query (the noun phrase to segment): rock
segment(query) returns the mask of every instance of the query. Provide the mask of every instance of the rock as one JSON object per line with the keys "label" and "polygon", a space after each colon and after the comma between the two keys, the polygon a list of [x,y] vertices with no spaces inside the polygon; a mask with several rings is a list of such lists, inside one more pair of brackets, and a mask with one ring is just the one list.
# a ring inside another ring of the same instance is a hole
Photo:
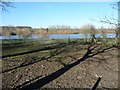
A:
{"label": "rock", "polygon": [[20,77],[18,76],[20,75],[16,75],[16,78]]}
{"label": "rock", "polygon": [[41,66],[44,70],[45,66],[44,65]]}
{"label": "rock", "polygon": [[27,78],[25,81],[29,81]]}
{"label": "rock", "polygon": [[99,77],[103,77],[101,75],[95,74],[93,75],[98,78]]}
{"label": "rock", "polygon": [[8,74],[11,74],[12,72],[13,71],[9,71]]}
{"label": "rock", "polygon": [[77,77],[77,79],[81,79],[83,77],[78,76],[80,77]]}
{"label": "rock", "polygon": [[88,74],[84,73],[83,72],[84,76],[85,76]]}

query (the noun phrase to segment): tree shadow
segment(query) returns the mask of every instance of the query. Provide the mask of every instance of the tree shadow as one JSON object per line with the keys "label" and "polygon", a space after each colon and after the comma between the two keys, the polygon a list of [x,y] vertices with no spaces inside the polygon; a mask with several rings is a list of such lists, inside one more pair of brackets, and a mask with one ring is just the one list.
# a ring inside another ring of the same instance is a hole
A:
{"label": "tree shadow", "polygon": [[[56,71],[49,75],[47,75],[47,76],[40,79],[39,79],[33,83],[28,82],[31,83],[29,85],[25,85],[25,84],[17,86],[15,89],[23,90],[26,89],[32,90],[41,88],[43,86],[46,84],[47,84],[52,81],[56,79],[72,68],[77,65],[80,64],[80,63],[88,58],[92,57],[100,53],[103,53],[107,50],[111,48],[112,48],[112,46],[103,48],[104,47],[100,47],[90,44],[92,45],[89,45],[86,52],[83,57],[72,63],[64,66],[64,67]],[[98,52],[94,52],[94,49],[96,51],[95,49],[97,48],[97,51]]]}
{"label": "tree shadow", "polygon": [[5,73],[10,71],[15,70],[19,68],[20,68],[30,65],[37,63],[43,60],[47,60],[57,55],[59,55],[59,54],[64,52],[66,50],[61,50],[57,51],[57,49],[54,53],[53,51],[53,54],[47,57],[41,57],[41,59],[34,60],[27,62],[26,61],[20,64],[20,65],[13,68],[12,68],[2,71],[2,73]]}
{"label": "tree shadow", "polygon": [[15,56],[23,55],[33,53],[45,50],[55,49],[56,48],[60,46],[55,46],[53,47],[47,47],[36,50],[34,50],[23,52],[15,54],[8,55],[0,56],[0,57],[5,58]]}
{"label": "tree shadow", "polygon": [[16,48],[20,47],[24,47],[29,46],[33,43],[15,43],[13,44],[2,44],[2,48],[3,50]]}
{"label": "tree shadow", "polygon": [[19,53],[8,55],[0,56],[0,58],[5,58],[15,56],[23,55],[37,52],[41,51],[54,49],[64,47],[64,46],[74,44],[72,43],[61,43],[63,44],[59,43],[58,44],[54,46],[50,46],[38,49],[39,50],[33,50]]}
{"label": "tree shadow", "polygon": [[[51,49],[56,49],[55,52],[52,53],[53,54],[47,57],[43,57],[41,59],[33,60],[29,62],[26,62],[26,61],[20,64],[21,65],[2,71],[2,73],[5,73],[10,71],[15,70],[19,68],[21,68],[26,66],[31,65],[35,63],[37,63],[43,60],[46,60],[49,59],[64,52],[65,50],[63,49],[63,50],[59,50],[59,51],[57,51],[58,48],[61,48],[62,47],[62,48],[65,47],[66,45],[70,45],[74,43],[70,43],[69,44],[67,43],[67,44],[66,43],[61,44],[60,42],[59,45],[52,47],[45,48],[40,50],[29,51],[25,53],[20,54],[21,56],[22,54],[28,54],[28,53],[38,52],[38,51],[42,51],[42,50],[51,50]],[[14,55],[11,55],[11,56],[14,56]],[[9,57],[9,55],[7,57]],[[19,55],[19,54],[16,54]],[[16,55],[15,55],[16,56]],[[5,57],[4,58],[5,58]]]}

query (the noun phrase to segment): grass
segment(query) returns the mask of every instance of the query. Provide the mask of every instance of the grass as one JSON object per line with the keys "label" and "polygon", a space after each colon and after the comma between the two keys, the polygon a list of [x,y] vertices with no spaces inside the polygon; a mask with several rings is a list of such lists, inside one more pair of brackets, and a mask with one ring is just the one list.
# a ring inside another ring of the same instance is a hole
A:
{"label": "grass", "polygon": [[[85,39],[79,39],[75,38],[77,39],[73,39],[67,38],[69,39],[54,39],[50,40],[47,42],[48,41],[41,42],[41,40],[37,40],[35,41],[28,39],[30,40],[21,40],[23,39],[16,40],[18,39],[11,40],[7,39],[9,40],[3,40],[2,43],[2,53],[3,57],[5,55],[9,55],[19,53],[25,52],[29,51],[36,50],[47,47],[55,46],[56,44],[56,46],[59,45],[73,43],[78,43],[82,45],[86,44]],[[98,42],[97,43],[98,45],[104,43],[108,44],[109,45],[114,45],[114,39],[109,38],[105,40],[104,40],[100,38],[98,38]],[[41,52],[46,52],[46,53],[48,52],[52,54],[54,52],[49,50],[48,50],[44,50]],[[68,44],[66,48],[72,49],[71,48],[71,47],[69,48]],[[76,46],[75,46],[76,48],[78,47]],[[90,43],[89,41],[88,43]]]}
{"label": "grass", "polygon": [[[9,61],[9,63],[14,63],[18,62],[19,64],[25,62],[29,62],[27,63],[34,62],[38,62],[42,60],[47,60],[48,58],[52,58],[52,59],[51,63],[53,61],[61,61],[61,59],[63,59],[67,58],[66,55],[67,57],[67,52],[70,52],[72,55],[74,51],[75,52],[81,50],[81,48],[85,48],[80,45],[78,45],[74,46],[76,44],[73,44],[67,45],[67,42],[65,46],[59,48],[57,47],[54,49],[50,49],[37,52],[33,53],[26,54],[22,55],[14,56],[10,58],[8,57],[9,58],[4,58],[3,61],[4,64],[5,62],[4,66],[5,65],[9,66],[7,65]],[[35,50],[42,48],[48,47],[58,46],[60,44],[60,45],[65,44],[64,40],[63,43],[61,40],[61,43],[57,43],[42,44],[38,42],[39,43],[30,43],[29,45],[25,45],[23,42],[22,46],[18,47],[16,47],[20,44],[11,44],[13,45],[11,48],[11,45],[7,45],[8,48],[4,48],[7,46],[3,45],[3,56],[6,55],[8,55],[20,53],[28,51]],[[73,52],[70,51],[72,50]],[[74,47],[73,49],[73,45]],[[64,62],[66,62],[65,60]],[[68,55],[69,57],[69,54]]]}
{"label": "grass", "polygon": [[[25,52],[34,50],[38,50],[42,48],[56,46],[57,48],[57,44],[58,45],[62,44],[60,45],[67,43],[65,44],[69,43],[71,43],[67,41],[69,40],[67,39],[55,39],[57,40],[52,40],[52,42],[46,43],[42,43],[38,41],[36,42],[28,42],[24,43],[26,42],[23,43],[22,39],[21,42],[17,43],[11,43],[10,44],[11,40],[9,42],[7,39],[8,43],[7,44],[5,40],[2,46],[2,56],[7,55],[15,54]],[[54,53],[54,49],[50,50],[44,50],[40,52],[48,53],[49,51],[50,54]],[[75,39],[71,39],[71,42],[76,42],[75,41]]]}
{"label": "grass", "polygon": [[[6,86],[6,87],[11,85],[11,86],[15,87],[24,83],[25,81],[26,83],[26,78],[28,78],[28,80],[35,79],[33,78],[40,76],[38,75],[42,75],[45,77],[50,74],[57,71],[63,67],[64,67],[73,63],[77,61],[85,55],[88,50],[88,46],[91,45],[87,43],[83,40],[85,39],[54,39],[47,43],[41,42],[38,40],[34,42],[31,41],[23,43],[11,43],[7,44],[3,43],[3,55],[8,55],[20,53],[33,50],[38,50],[42,48],[52,47],[56,47],[54,48],[50,48],[43,50],[37,51],[37,52],[20,55],[4,58],[2,60],[3,66],[2,71],[5,72],[3,75],[4,80],[3,85]],[[84,65],[86,69],[86,73],[87,71],[90,78],[91,77],[89,73],[90,70],[95,70],[96,73],[97,69],[96,71],[97,66],[93,69],[89,68],[91,66],[98,63],[95,62],[97,61],[94,56],[93,58],[88,58],[92,60],[91,63],[92,61],[91,65],[89,61],[87,61],[88,64],[84,64],[85,62],[82,62],[79,68],[83,69],[84,69]],[[79,73],[72,73],[77,70],[74,66],[74,69],[71,74],[66,74],[66,76],[62,75],[65,77],[63,78],[75,75],[79,75]],[[110,38],[106,43],[108,47],[112,45],[114,43],[113,42]],[[97,45],[98,46],[104,43],[101,38],[101,41],[98,42],[92,47],[96,46]],[[96,53],[99,48],[96,47],[93,51],[92,55],[93,54]],[[103,61],[100,55],[102,54],[96,55],[102,60],[99,61]],[[80,75],[85,72],[82,70],[79,72],[81,73]],[[107,56],[109,51],[105,51],[108,52],[103,56]],[[102,47],[106,49],[106,45]],[[116,54],[116,52],[114,53],[111,49],[112,53]],[[88,79],[84,78],[83,81]],[[20,76],[17,79],[16,76]],[[8,83],[7,82],[9,81],[7,80],[12,81]],[[81,85],[83,85],[87,82],[83,82],[85,83]],[[84,74],[82,75],[86,77]],[[112,56],[111,53],[110,56]],[[104,64],[105,66],[107,65],[105,64]],[[22,77],[20,77],[21,74]],[[65,80],[64,78],[63,82]],[[13,82],[17,81],[16,82],[16,83]],[[110,42],[111,42],[113,43],[109,43]],[[110,60],[112,59],[111,57]],[[30,77],[28,76],[31,75]],[[93,76],[92,79],[94,78]],[[68,80],[70,79],[65,79]],[[79,79],[78,81],[80,82]],[[67,81],[70,82],[72,81]],[[101,47],[100,49],[102,49]],[[105,53],[101,53],[103,54]],[[103,67],[102,65],[101,67]],[[81,69],[77,69],[79,70]],[[40,78],[42,78],[41,76]],[[99,70],[98,71],[99,73]],[[20,82],[21,81],[23,82]]]}

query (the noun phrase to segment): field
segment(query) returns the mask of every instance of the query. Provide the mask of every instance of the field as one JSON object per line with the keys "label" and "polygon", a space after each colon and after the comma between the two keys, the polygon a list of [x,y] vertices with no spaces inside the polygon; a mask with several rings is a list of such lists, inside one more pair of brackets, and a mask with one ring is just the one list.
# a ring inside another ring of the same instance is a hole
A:
{"label": "field", "polygon": [[8,44],[3,43],[2,52],[3,57],[2,62],[3,89],[7,90],[11,88],[18,89],[26,89],[24,88],[30,89],[51,88],[92,88],[100,76],[101,80],[97,88],[105,89],[108,88],[118,88],[118,46],[108,43],[100,43],[100,42],[95,44],[89,43],[84,43],[80,41],[82,40],[72,40],[70,41],[63,39],[60,40],[55,40],[54,42],[46,43],[41,43],[40,41],[36,42],[32,42],[11,43],[6,43]]}
{"label": "field", "polygon": [[119,69],[119,63],[120,53],[119,55],[120,49],[120,43],[119,39],[120,33],[119,35],[120,23],[120,1],[110,2],[72,2],[71,0],[66,2],[61,1],[57,2],[35,2],[37,1],[31,2],[15,2],[8,0],[0,0],[0,5],[3,16],[2,19],[3,22],[0,27],[0,51],[1,49],[0,56],[0,80],[1,78],[0,86],[0,90],[42,90],[53,89],[57,90],[61,89],[66,90],[66,89],[75,90],[120,90]]}

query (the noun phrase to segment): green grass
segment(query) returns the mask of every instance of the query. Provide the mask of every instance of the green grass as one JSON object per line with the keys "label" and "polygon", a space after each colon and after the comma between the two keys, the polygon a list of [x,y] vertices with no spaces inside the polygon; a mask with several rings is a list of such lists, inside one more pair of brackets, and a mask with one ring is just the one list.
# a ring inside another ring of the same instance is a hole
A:
{"label": "green grass", "polygon": [[[3,40],[2,47],[2,55],[7,55],[19,53],[33,50],[36,50],[50,46],[58,45],[62,45],[63,43],[67,43],[65,44],[70,43],[74,43],[72,42],[76,43],[76,42],[82,45],[82,44],[86,44],[85,40],[83,39],[53,39],[50,41],[46,43],[45,41],[45,43],[40,41],[41,40],[34,41],[30,40],[26,41],[21,39],[20,40],[14,39],[16,40]],[[109,45],[114,45],[114,39],[107,39],[104,41],[101,39],[99,39],[97,43],[98,44],[99,44],[105,43]],[[48,52],[51,53],[53,52],[49,50],[45,50],[41,52],[48,53]],[[71,49],[71,47],[67,46],[67,48]],[[76,48],[78,47],[76,46],[75,46]]]}

